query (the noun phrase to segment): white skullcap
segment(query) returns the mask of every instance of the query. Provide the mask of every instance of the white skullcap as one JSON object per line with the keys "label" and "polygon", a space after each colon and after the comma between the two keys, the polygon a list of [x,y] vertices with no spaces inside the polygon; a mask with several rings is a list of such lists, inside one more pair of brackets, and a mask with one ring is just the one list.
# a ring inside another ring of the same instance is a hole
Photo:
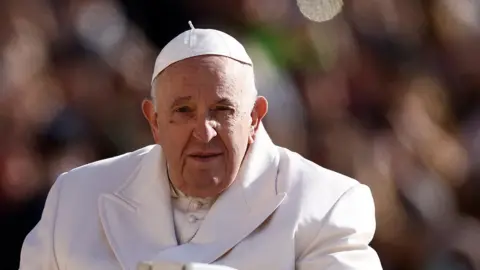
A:
{"label": "white skullcap", "polygon": [[154,70],[152,77],[152,83],[159,74],[165,69],[172,64],[192,57],[204,55],[214,55],[225,56],[246,64],[253,65],[251,60],[242,44],[230,35],[220,31],[212,29],[197,29],[189,22],[191,29],[182,33],[169,42],[160,52],[156,60]]}

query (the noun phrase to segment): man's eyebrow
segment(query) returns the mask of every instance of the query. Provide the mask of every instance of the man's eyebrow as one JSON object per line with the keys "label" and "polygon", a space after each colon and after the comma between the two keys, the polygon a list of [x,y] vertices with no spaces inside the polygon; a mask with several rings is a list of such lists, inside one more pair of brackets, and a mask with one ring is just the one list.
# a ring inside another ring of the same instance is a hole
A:
{"label": "man's eyebrow", "polygon": [[236,104],[236,103],[230,99],[226,98],[221,98],[214,103],[216,104],[222,105],[235,106]]}
{"label": "man's eyebrow", "polygon": [[173,101],[171,106],[172,108],[179,105],[190,101],[193,98],[190,96],[182,96],[184,97],[179,97],[174,99],[174,101]]}

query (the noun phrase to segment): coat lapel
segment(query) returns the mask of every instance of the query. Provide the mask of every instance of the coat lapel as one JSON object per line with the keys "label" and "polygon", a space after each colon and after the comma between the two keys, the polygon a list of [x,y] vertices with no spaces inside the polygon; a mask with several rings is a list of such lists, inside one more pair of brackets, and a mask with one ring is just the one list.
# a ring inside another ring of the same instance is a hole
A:
{"label": "coat lapel", "polygon": [[256,141],[251,146],[243,163],[237,179],[218,199],[209,211],[198,232],[190,243],[166,249],[158,253],[151,261],[196,262],[203,263],[211,263],[218,259],[249,235],[265,221],[277,208],[285,198],[285,193],[276,194],[276,180],[278,172],[279,156],[276,148],[262,126],[258,133]]}
{"label": "coat lapel", "polygon": [[147,260],[160,251],[177,245],[174,228],[168,179],[166,175],[165,162],[159,146],[154,146],[144,157],[137,168],[123,186],[114,193],[104,194],[99,198],[99,214],[108,241],[123,269],[134,269],[139,261]]}
{"label": "coat lapel", "polygon": [[122,187],[114,193],[103,194],[99,199],[99,210],[101,222],[108,241],[116,257],[124,269],[134,269],[139,262],[146,261],[194,262],[205,263],[211,263],[221,257],[254,231],[273,213],[286,197],[286,193],[277,193],[276,180],[279,168],[279,155],[277,149],[262,126],[258,130],[255,142],[251,145],[235,182],[216,201],[205,218],[199,230],[190,243],[179,246],[176,239],[171,206],[170,189],[166,169],[166,162],[160,146],[154,146],[144,157],[137,168]]}

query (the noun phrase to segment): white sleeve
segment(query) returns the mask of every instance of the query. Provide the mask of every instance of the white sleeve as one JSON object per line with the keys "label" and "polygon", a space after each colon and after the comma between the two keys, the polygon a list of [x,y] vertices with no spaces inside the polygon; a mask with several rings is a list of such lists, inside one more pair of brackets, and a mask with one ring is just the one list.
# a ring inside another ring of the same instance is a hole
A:
{"label": "white sleeve", "polygon": [[20,270],[60,270],[55,256],[54,237],[56,218],[58,205],[59,195],[61,187],[61,181],[66,173],[60,175],[49,191],[40,221],[36,225],[26,237],[22,247],[20,259]]}
{"label": "white sleeve", "polygon": [[344,193],[329,212],[325,218],[325,222],[319,225],[318,235],[314,236],[310,244],[297,260],[296,265],[296,270],[315,270],[319,269],[328,270],[381,270],[382,268],[378,255],[369,245],[374,235],[376,226],[375,217],[375,208],[373,198],[369,188],[367,186],[359,184],[351,188]]}

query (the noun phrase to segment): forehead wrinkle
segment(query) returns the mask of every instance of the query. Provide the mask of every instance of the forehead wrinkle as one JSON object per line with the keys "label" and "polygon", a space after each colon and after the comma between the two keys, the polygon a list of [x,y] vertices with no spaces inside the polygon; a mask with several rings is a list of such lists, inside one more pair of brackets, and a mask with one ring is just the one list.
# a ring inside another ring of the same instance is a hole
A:
{"label": "forehead wrinkle", "polygon": [[[214,89],[219,98],[227,98],[232,99],[238,103],[242,103],[250,87],[255,84],[248,80],[253,80],[253,71],[251,66],[226,57],[218,56],[202,56],[192,58],[173,64],[158,76],[155,84],[155,88],[160,88],[164,95],[172,96],[171,92],[173,87],[198,89],[199,91],[208,90],[204,88]],[[212,75],[213,80],[208,80],[202,81],[201,85],[196,81],[192,80],[192,74],[202,77]],[[169,98],[162,98],[163,101]],[[205,75],[200,74],[205,72]],[[159,89],[154,90],[159,91]]]}

